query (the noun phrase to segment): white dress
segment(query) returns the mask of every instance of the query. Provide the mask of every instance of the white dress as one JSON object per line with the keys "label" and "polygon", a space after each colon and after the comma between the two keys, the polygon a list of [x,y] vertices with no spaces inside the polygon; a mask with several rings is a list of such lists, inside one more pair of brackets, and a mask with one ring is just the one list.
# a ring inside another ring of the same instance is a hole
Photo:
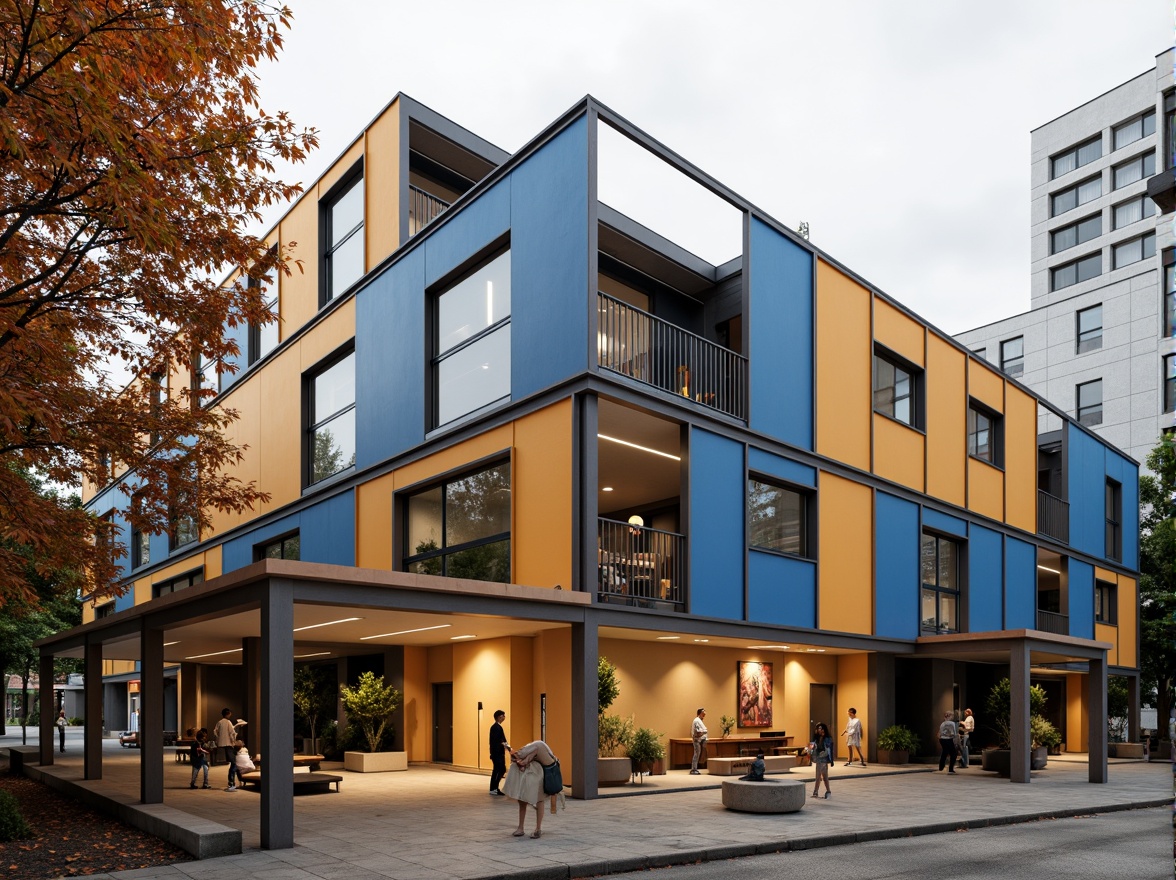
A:
{"label": "white dress", "polygon": [[861,743],[861,724],[860,719],[855,718],[848,721],[846,730],[847,738],[847,746],[860,747]]}

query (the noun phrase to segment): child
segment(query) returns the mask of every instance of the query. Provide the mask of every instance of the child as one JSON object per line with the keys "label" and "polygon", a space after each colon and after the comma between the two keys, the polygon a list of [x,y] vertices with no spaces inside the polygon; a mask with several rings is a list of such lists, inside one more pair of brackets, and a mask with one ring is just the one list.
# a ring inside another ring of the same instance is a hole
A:
{"label": "child", "polygon": [[190,747],[190,761],[192,768],[190,784],[191,789],[197,789],[196,781],[199,773],[203,768],[203,789],[211,788],[208,779],[208,766],[207,757],[209,753],[204,745],[208,734],[207,729],[202,728],[196,733],[196,738]]}
{"label": "child", "polygon": [[230,783],[226,791],[234,791],[238,790],[237,782],[243,773],[253,771],[256,767],[250,756],[243,740],[237,739],[233,744],[234,757],[229,770],[229,779]]}

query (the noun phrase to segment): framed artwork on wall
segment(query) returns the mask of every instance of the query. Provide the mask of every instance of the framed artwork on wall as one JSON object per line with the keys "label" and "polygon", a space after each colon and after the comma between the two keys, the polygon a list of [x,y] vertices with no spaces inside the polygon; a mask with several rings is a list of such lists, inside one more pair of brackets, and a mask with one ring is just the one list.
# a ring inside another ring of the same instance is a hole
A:
{"label": "framed artwork on wall", "polygon": [[769,662],[749,661],[737,661],[737,686],[738,726],[750,728],[767,728],[773,725],[772,699],[773,693],[773,664]]}

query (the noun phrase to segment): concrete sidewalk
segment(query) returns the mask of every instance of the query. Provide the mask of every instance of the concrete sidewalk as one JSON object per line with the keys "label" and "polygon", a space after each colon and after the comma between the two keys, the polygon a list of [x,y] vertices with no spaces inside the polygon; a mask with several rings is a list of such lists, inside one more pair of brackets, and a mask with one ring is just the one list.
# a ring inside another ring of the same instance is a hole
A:
{"label": "concrete sidewalk", "polygon": [[[213,771],[214,790],[188,790],[189,767],[165,762],[165,806],[203,820],[241,829],[244,851],[238,855],[99,876],[123,879],[152,877],[204,880],[229,872],[250,874],[251,880],[449,880],[453,878],[557,878],[580,877],[769,852],[826,846],[1172,803],[1173,764],[1112,762],[1108,784],[1088,784],[1086,762],[1073,755],[1054,760],[1028,784],[1016,785],[974,768],[951,776],[924,765],[881,776],[882,768],[834,768],[831,800],[809,800],[801,813],[775,816],[732,813],[721,807],[718,778],[676,772],[625,789],[626,793],[658,792],[648,797],[607,797],[592,801],[569,801],[567,810],[545,818],[542,840],[511,837],[517,818],[516,802],[487,795],[487,777],[413,765],[406,773],[345,774],[341,792],[295,797],[295,849],[270,851],[259,850],[260,796],[252,791],[224,792],[224,767]],[[115,798],[138,798],[138,752],[106,748],[102,786]],[[64,778],[80,779],[80,756],[68,754],[49,771]],[[812,782],[807,767],[782,777]],[[532,810],[526,822],[528,833],[535,824]]]}

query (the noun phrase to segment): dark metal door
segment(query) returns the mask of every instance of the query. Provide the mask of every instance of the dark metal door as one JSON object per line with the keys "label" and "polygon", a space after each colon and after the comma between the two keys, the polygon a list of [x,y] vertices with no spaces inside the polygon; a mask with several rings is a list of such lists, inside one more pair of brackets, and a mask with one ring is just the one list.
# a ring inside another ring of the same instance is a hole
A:
{"label": "dark metal door", "polygon": [[453,759],[453,686],[451,682],[433,684],[433,762],[452,763]]}

